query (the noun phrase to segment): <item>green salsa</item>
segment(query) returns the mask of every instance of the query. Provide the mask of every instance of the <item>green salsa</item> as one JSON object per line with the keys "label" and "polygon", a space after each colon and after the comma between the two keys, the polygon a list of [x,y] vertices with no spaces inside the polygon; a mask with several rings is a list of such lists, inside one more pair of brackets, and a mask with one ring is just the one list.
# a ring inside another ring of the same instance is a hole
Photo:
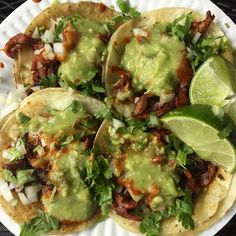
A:
{"label": "green salsa", "polygon": [[133,181],[133,185],[134,189],[137,189],[143,193],[148,193],[153,186],[157,186],[159,192],[157,196],[160,201],[155,206],[152,202],[151,207],[154,209],[159,206],[168,205],[174,201],[179,195],[174,178],[175,180],[175,175],[173,169],[166,165],[162,165],[152,164],[152,160],[156,155],[154,150],[148,148],[141,152],[128,152],[127,157],[125,160],[125,171],[127,179],[131,178]]}
{"label": "green salsa", "polygon": [[145,90],[149,93],[159,96],[166,93],[172,92],[175,90],[178,80],[176,73],[178,67],[181,60],[182,54],[185,49],[184,43],[181,42],[172,37],[167,36],[163,31],[163,26],[156,23],[153,27],[150,38],[145,39],[140,43],[136,38],[132,38],[130,42],[126,45],[124,53],[121,60],[121,66],[125,69],[131,72],[132,76],[132,85],[135,91],[141,91]]}
{"label": "green salsa", "polygon": [[80,174],[85,165],[87,160],[87,156],[81,153],[81,148],[78,143],[68,145],[68,152],[62,154],[62,156],[60,152],[51,162],[52,168],[48,176],[49,183],[53,183],[57,191],[55,195],[52,199],[43,198],[43,203],[47,212],[51,215],[55,217],[60,220],[77,221],[84,221],[90,218],[97,208],[97,204],[94,202],[90,191],[83,181]]}
{"label": "green salsa", "polygon": [[97,68],[101,65],[102,61],[102,56],[104,52],[105,48],[105,43],[97,36],[99,35],[103,36],[107,34],[107,33],[103,25],[97,22],[87,19],[80,18],[76,25],[76,29],[79,34],[79,39],[77,44],[75,48],[71,51],[66,59],[60,66],[58,72],[60,79],[61,85],[70,85],[75,86],[90,81],[96,74],[98,70]]}
{"label": "green salsa", "polygon": [[81,104],[74,100],[72,104],[63,110],[56,110],[49,107],[45,108],[47,111],[44,116],[35,116],[29,121],[28,128],[29,133],[36,134],[43,139],[47,140],[44,149],[44,155],[38,158],[46,158],[46,159],[50,165],[50,172],[45,176],[47,184],[53,184],[53,189],[49,197],[43,193],[42,198],[42,202],[47,213],[61,221],[63,220],[77,222],[88,220],[98,208],[97,202],[93,198],[90,188],[84,183],[86,164],[88,160],[89,153],[85,151],[84,143],[80,141],[80,137],[75,137],[77,133],[81,134],[81,127],[86,134],[89,135],[93,128],[88,128],[89,122],[86,127],[83,126],[83,122],[90,121],[92,122],[92,116],[86,113]]}
{"label": "green salsa", "polygon": [[[173,166],[169,166],[168,163],[169,156],[165,156],[164,145],[157,140],[156,137],[149,133],[137,129],[132,131],[132,133],[126,132],[122,133],[116,132],[112,126],[110,126],[109,131],[111,144],[116,148],[112,155],[113,156],[112,167],[116,177],[121,177],[123,182],[126,186],[133,200],[138,201],[143,197],[150,195],[151,197],[153,187],[157,189],[157,193],[152,196],[149,204],[152,210],[157,210],[162,207],[170,205],[179,195],[178,183],[179,179]],[[156,156],[161,156],[166,159],[161,165],[153,163],[152,161]],[[119,168],[123,165],[122,169]]]}

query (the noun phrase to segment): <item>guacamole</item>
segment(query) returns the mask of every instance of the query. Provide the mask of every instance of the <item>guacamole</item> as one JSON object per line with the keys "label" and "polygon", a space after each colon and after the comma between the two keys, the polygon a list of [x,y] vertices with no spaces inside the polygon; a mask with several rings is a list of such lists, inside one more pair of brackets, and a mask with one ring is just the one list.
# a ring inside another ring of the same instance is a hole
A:
{"label": "guacamole", "polygon": [[39,149],[44,149],[42,156],[38,156],[48,164],[49,162],[50,170],[46,176],[45,176],[47,184],[53,186],[53,189],[50,195],[44,194],[42,196],[42,201],[45,211],[50,215],[63,222],[63,220],[77,222],[88,220],[94,213],[97,210],[98,206],[94,200],[90,188],[86,185],[84,175],[89,155],[85,148],[84,143],[80,141],[80,137],[90,135],[92,131],[88,128],[89,122],[86,123],[86,129],[84,125],[86,121],[90,121],[92,123],[93,116],[87,113],[79,102],[73,100],[72,104],[63,110],[56,110],[50,107],[45,108],[46,112],[44,116],[38,115],[29,120],[28,126],[28,130],[31,137],[35,135],[40,137],[42,145],[36,148],[35,152]]}
{"label": "guacamole", "polygon": [[126,70],[131,72],[132,78],[132,84],[133,88],[136,92],[145,90],[149,93],[159,96],[166,93],[174,92],[178,81],[177,77],[176,72],[181,60],[182,54],[185,49],[184,43],[183,43],[172,37],[167,36],[164,32],[164,27],[159,24],[155,24],[152,29],[149,38],[144,38],[140,43],[136,38],[132,38],[128,44],[126,45],[124,53],[121,60],[121,66]]}
{"label": "guacamole", "polygon": [[74,143],[69,145],[64,152],[59,152],[54,159],[51,160],[52,169],[49,173],[48,177],[48,181],[54,185],[56,189],[56,193],[54,197],[49,199],[45,198],[42,199],[45,208],[47,212],[51,215],[55,217],[59,220],[78,221],[84,221],[90,218],[97,208],[97,204],[93,200],[90,190],[86,185],[81,177],[81,173],[87,161],[88,157],[82,153],[83,149],[78,143]]}
{"label": "guacamole", "polygon": [[[156,157],[154,150],[149,147],[144,150],[145,151],[139,152],[128,152],[124,163],[125,167],[125,173],[126,177],[123,181],[131,179],[133,182],[133,187],[138,190],[144,194],[149,194],[152,187],[157,187],[159,192],[156,197],[154,197],[151,203],[151,207],[154,210],[160,206],[164,206],[168,205],[174,201],[179,195],[175,182],[174,183],[175,175],[173,169],[166,165],[160,166],[162,165],[157,165],[152,163],[152,158]],[[154,202],[158,196],[159,202]]]}
{"label": "guacamole", "polygon": [[106,36],[107,32],[104,26],[97,22],[87,19],[79,18],[74,26],[79,35],[78,42],[73,50],[69,54],[64,62],[59,66],[58,74],[60,78],[60,84],[66,86],[68,85],[74,87],[77,85],[90,81],[97,73],[100,66],[102,62],[102,58],[105,48],[105,44],[100,37]]}
{"label": "guacamole", "polygon": [[[132,198],[136,201],[145,196],[152,196],[149,202],[150,207],[154,210],[156,210],[164,206],[170,205],[179,196],[178,183],[178,177],[175,172],[174,168],[168,165],[168,157],[165,157],[164,148],[163,144],[159,142],[152,134],[138,130],[134,130],[131,134],[128,130],[124,133],[115,132],[111,125],[109,129],[111,144],[116,150],[112,155],[113,159],[112,164],[112,168],[116,177],[122,178],[122,181],[126,187]],[[166,162],[160,165],[153,163],[153,159],[158,156],[162,156]],[[157,188],[157,192],[153,197],[152,189]],[[120,169],[121,165],[123,169]]]}

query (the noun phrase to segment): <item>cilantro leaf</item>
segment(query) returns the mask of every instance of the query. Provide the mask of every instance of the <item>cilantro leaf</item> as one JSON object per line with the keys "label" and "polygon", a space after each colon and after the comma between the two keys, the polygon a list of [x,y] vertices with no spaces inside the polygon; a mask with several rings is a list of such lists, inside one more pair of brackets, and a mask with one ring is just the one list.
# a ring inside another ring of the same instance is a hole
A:
{"label": "cilantro leaf", "polygon": [[54,35],[54,41],[56,42],[60,42],[62,41],[60,36],[63,31],[63,30],[67,23],[67,20],[66,19],[62,17],[63,18],[60,18],[57,24]]}
{"label": "cilantro leaf", "polygon": [[23,125],[27,125],[31,119],[29,116],[22,114],[24,113],[19,113],[18,117],[19,116],[20,123]]}
{"label": "cilantro leaf", "polygon": [[155,127],[159,127],[160,125],[160,121],[156,114],[154,113],[150,113],[148,123],[147,121],[147,126],[150,127],[154,128]]}
{"label": "cilantro leaf", "polygon": [[185,38],[189,36],[192,20],[192,13],[190,12],[186,14],[181,16],[174,21],[174,22],[169,24],[166,29],[169,35],[172,36],[176,37],[179,41],[183,41]]}
{"label": "cilantro leaf", "polygon": [[10,170],[4,169],[3,172],[3,177],[7,182],[15,184],[19,187],[21,187],[25,185],[27,183],[33,181],[37,180],[36,179],[32,174],[33,174],[33,170],[32,169],[20,170],[17,171],[15,177],[13,174]]}
{"label": "cilantro leaf", "polygon": [[89,81],[79,83],[76,87],[76,88],[84,94],[88,96],[91,96],[96,98],[100,100],[103,100],[105,97],[105,89],[103,84],[102,83],[101,78],[99,78],[98,74],[98,70],[97,69],[92,72],[91,70],[91,80]]}
{"label": "cilantro leaf", "polygon": [[69,107],[67,109],[72,111],[74,113],[78,113],[79,112],[83,113],[84,111],[84,109],[81,103],[76,100],[73,100],[73,101]]}
{"label": "cilantro leaf", "polygon": [[53,74],[49,75],[41,80],[39,83],[39,85],[43,87],[44,88],[53,87],[57,87],[58,85],[58,79],[57,75],[56,75]]}
{"label": "cilantro leaf", "polygon": [[55,218],[50,216],[46,213],[42,212],[40,212],[40,214],[36,217],[25,223],[21,225],[21,229],[20,236],[39,236],[42,234],[47,233],[53,230],[57,230],[60,228],[60,224],[58,220]]}
{"label": "cilantro leaf", "polygon": [[128,0],[117,0],[117,4],[122,13],[125,18],[129,19],[134,18],[139,16],[140,14],[135,8],[131,7]]}
{"label": "cilantro leaf", "polygon": [[11,148],[7,150],[7,154],[10,158],[10,160],[11,162],[17,160],[23,159],[25,157],[19,152],[20,151],[15,148]]}
{"label": "cilantro leaf", "polygon": [[105,93],[105,91],[104,87],[92,84],[92,88],[93,92],[98,93]]}
{"label": "cilantro leaf", "polygon": [[19,170],[16,172],[17,184],[20,187],[29,182],[37,180],[36,179],[33,175],[33,171],[35,170],[31,169],[27,169],[25,170]]}
{"label": "cilantro leaf", "polygon": [[184,168],[185,168],[185,166],[187,162],[187,157],[186,153],[181,150],[178,150],[176,158],[177,163]]}
{"label": "cilantro leaf", "polygon": [[147,235],[148,236],[156,236],[160,234],[161,225],[160,225],[162,220],[169,218],[171,216],[176,216],[177,220],[181,222],[182,226],[186,229],[191,229],[194,227],[194,223],[192,217],[191,217],[193,214],[192,195],[191,193],[188,189],[185,194],[182,198],[182,201],[181,199],[177,199],[175,203],[171,205],[164,210],[162,211],[158,211],[153,213],[147,217],[140,223],[139,228],[140,232]]}
{"label": "cilantro leaf", "polygon": [[107,215],[109,211],[109,207],[111,206],[112,202],[112,191],[114,188],[114,186],[111,180],[112,178],[112,174],[110,168],[108,159],[106,158],[102,155],[97,155],[96,150],[92,150],[92,152],[93,160],[89,161],[86,166],[86,172],[85,176],[86,176],[85,182],[89,185],[92,190],[94,194],[94,198],[98,203],[102,210],[103,214],[103,215]]}
{"label": "cilantro leaf", "polygon": [[182,201],[181,200],[177,200],[176,204],[178,209],[177,215],[176,216],[178,220],[179,221],[181,222],[183,227],[186,229],[191,229],[194,227],[194,223],[192,217],[190,216],[192,216],[194,212],[192,202],[192,194],[190,190],[187,190]]}
{"label": "cilantro leaf", "polygon": [[4,169],[3,172],[3,177],[5,180],[6,181],[9,183],[17,184],[17,179],[16,178],[10,170]]}
{"label": "cilantro leaf", "polygon": [[209,36],[202,38],[200,38],[196,44],[190,44],[189,47],[189,57],[195,69],[198,69],[201,64],[208,58],[215,55],[220,55],[224,50],[230,46],[230,44],[227,38],[224,36],[214,37],[216,36],[209,35]]}

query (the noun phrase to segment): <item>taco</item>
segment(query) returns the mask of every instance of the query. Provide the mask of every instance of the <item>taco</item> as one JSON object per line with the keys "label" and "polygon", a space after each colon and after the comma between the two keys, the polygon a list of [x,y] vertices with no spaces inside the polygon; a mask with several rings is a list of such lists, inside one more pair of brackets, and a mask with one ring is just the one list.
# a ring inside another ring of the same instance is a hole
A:
{"label": "taco", "polygon": [[232,53],[232,49],[229,41],[221,30],[213,21],[215,17],[209,10],[206,14],[206,17],[193,10],[184,8],[165,8],[142,14],[143,15],[122,25],[113,35],[108,48],[108,57],[106,62],[104,79],[109,103],[113,104],[116,109],[127,117],[132,117],[143,120],[147,118],[152,111],[159,117],[172,109],[189,104],[188,90],[190,82],[199,66],[209,57],[216,55],[221,55],[231,62],[233,61]]}
{"label": "taco", "polygon": [[37,90],[41,87],[71,87],[76,88],[90,94],[97,93],[104,93],[104,89],[101,86],[101,78],[103,63],[103,59],[107,43],[117,25],[107,24],[116,15],[115,11],[107,7],[101,3],[96,3],[83,1],[78,3],[58,3],[42,11],[29,25],[24,33],[17,34],[6,43],[4,51],[10,57],[14,59],[14,74],[16,83],[24,84],[26,88],[37,87],[32,90]]}
{"label": "taco", "polygon": [[[103,163],[103,168],[100,175],[99,169],[102,156],[96,157],[92,151],[94,138],[101,121],[93,116],[103,108],[105,104],[92,98],[75,93],[71,94],[66,90],[59,88],[48,88],[35,93],[24,100],[21,106],[6,122],[0,132],[0,154],[1,160],[0,177],[0,203],[4,210],[18,223],[22,224],[21,235],[37,235],[51,231],[61,234],[78,231],[89,227],[97,222],[102,216],[101,210],[105,205],[99,201],[103,185],[110,187],[108,182],[109,176],[109,164]],[[96,180],[102,181],[99,185],[99,193],[97,189]],[[103,177],[103,170],[107,177]],[[96,172],[92,169],[96,166]],[[106,201],[110,200],[106,196]]]}
{"label": "taco", "polygon": [[[209,228],[223,217],[235,201],[236,195],[234,190],[236,186],[236,177],[224,168],[212,162],[204,160],[189,146],[184,143],[173,133],[164,126],[155,120],[155,116],[153,116],[150,123],[145,125],[136,120],[126,119],[121,120],[117,119],[107,120],[103,122],[98,132],[95,142],[100,149],[103,150],[104,154],[110,161],[115,183],[115,188],[113,192],[113,201],[110,215],[120,226],[132,232],[148,235],[188,235],[197,236],[200,232]],[[209,112],[213,114],[210,107],[204,105]]]}

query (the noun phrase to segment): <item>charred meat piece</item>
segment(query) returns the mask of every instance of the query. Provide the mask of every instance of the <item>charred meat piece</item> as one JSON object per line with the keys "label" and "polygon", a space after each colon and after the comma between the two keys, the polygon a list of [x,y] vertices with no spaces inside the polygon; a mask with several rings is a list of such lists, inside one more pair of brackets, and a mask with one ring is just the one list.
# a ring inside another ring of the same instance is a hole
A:
{"label": "charred meat piece", "polygon": [[114,66],[112,66],[111,69],[111,73],[113,73],[120,77],[120,78],[116,84],[115,84],[113,88],[116,89],[117,89],[122,92],[126,91],[130,89],[131,89],[132,86],[129,72],[126,71],[121,68]]}
{"label": "charred meat piece", "polygon": [[153,158],[152,159],[152,163],[156,165],[163,165],[165,161],[165,160],[164,156],[157,156]]}
{"label": "charred meat piece", "polygon": [[147,94],[143,94],[145,95],[142,95],[135,105],[135,107],[133,112],[133,116],[136,117],[137,117],[144,114],[146,112],[148,104],[148,101],[150,97],[151,96]]}
{"label": "charred meat piece", "polygon": [[216,173],[218,169],[217,166],[212,163],[208,163],[207,170],[206,172],[201,175],[201,177],[200,182],[202,187],[208,187],[215,177]]}
{"label": "charred meat piece", "polygon": [[40,81],[46,77],[53,74],[57,74],[58,69],[60,65],[60,62],[56,60],[53,60],[45,59],[42,54],[38,55],[35,55],[32,62],[31,69],[32,75],[32,79],[34,83],[34,85],[39,85]]}
{"label": "charred meat piece", "polygon": [[25,34],[21,33],[20,33],[9,39],[9,40],[6,44],[4,48],[4,53],[5,51],[6,55],[13,59],[15,59],[18,52],[25,46],[29,46],[33,47],[33,45],[39,40],[36,40],[29,36]]}
{"label": "charred meat piece", "polygon": [[163,143],[166,143],[166,136],[172,133],[168,130],[162,128],[160,129],[156,129],[151,131],[152,134],[157,137],[157,139]]}
{"label": "charred meat piece", "polygon": [[212,15],[210,11],[207,11],[206,16],[206,18],[202,21],[196,22],[192,22],[191,28],[193,32],[201,32],[199,33],[204,34],[206,32],[210,25],[213,21],[215,19],[215,15]]}
{"label": "charred meat piece", "polygon": [[185,169],[184,172],[184,174],[186,178],[187,179],[185,188],[186,188],[190,189],[192,193],[198,193],[200,191],[200,187],[197,183],[191,172],[189,170]]}
{"label": "charred meat piece", "polygon": [[125,218],[136,221],[141,221],[142,219],[138,216],[132,214],[128,212],[128,210],[136,208],[137,204],[134,200],[130,199],[126,196],[122,194],[118,193],[114,193],[114,201],[112,205],[113,210],[119,215]]}
{"label": "charred meat piece", "polygon": [[185,87],[180,87],[178,92],[175,98],[175,106],[177,107],[181,107],[189,104],[189,97],[188,93],[189,93],[188,89]]}
{"label": "charred meat piece", "polygon": [[154,107],[154,111],[155,111],[157,116],[160,117],[163,115],[176,107],[175,104],[175,100],[173,100],[169,102],[164,104],[156,103]]}
{"label": "charred meat piece", "polygon": [[184,53],[181,60],[180,64],[177,70],[177,76],[182,87],[183,86],[189,85],[193,77],[193,70],[190,62],[186,55],[186,53]]}

